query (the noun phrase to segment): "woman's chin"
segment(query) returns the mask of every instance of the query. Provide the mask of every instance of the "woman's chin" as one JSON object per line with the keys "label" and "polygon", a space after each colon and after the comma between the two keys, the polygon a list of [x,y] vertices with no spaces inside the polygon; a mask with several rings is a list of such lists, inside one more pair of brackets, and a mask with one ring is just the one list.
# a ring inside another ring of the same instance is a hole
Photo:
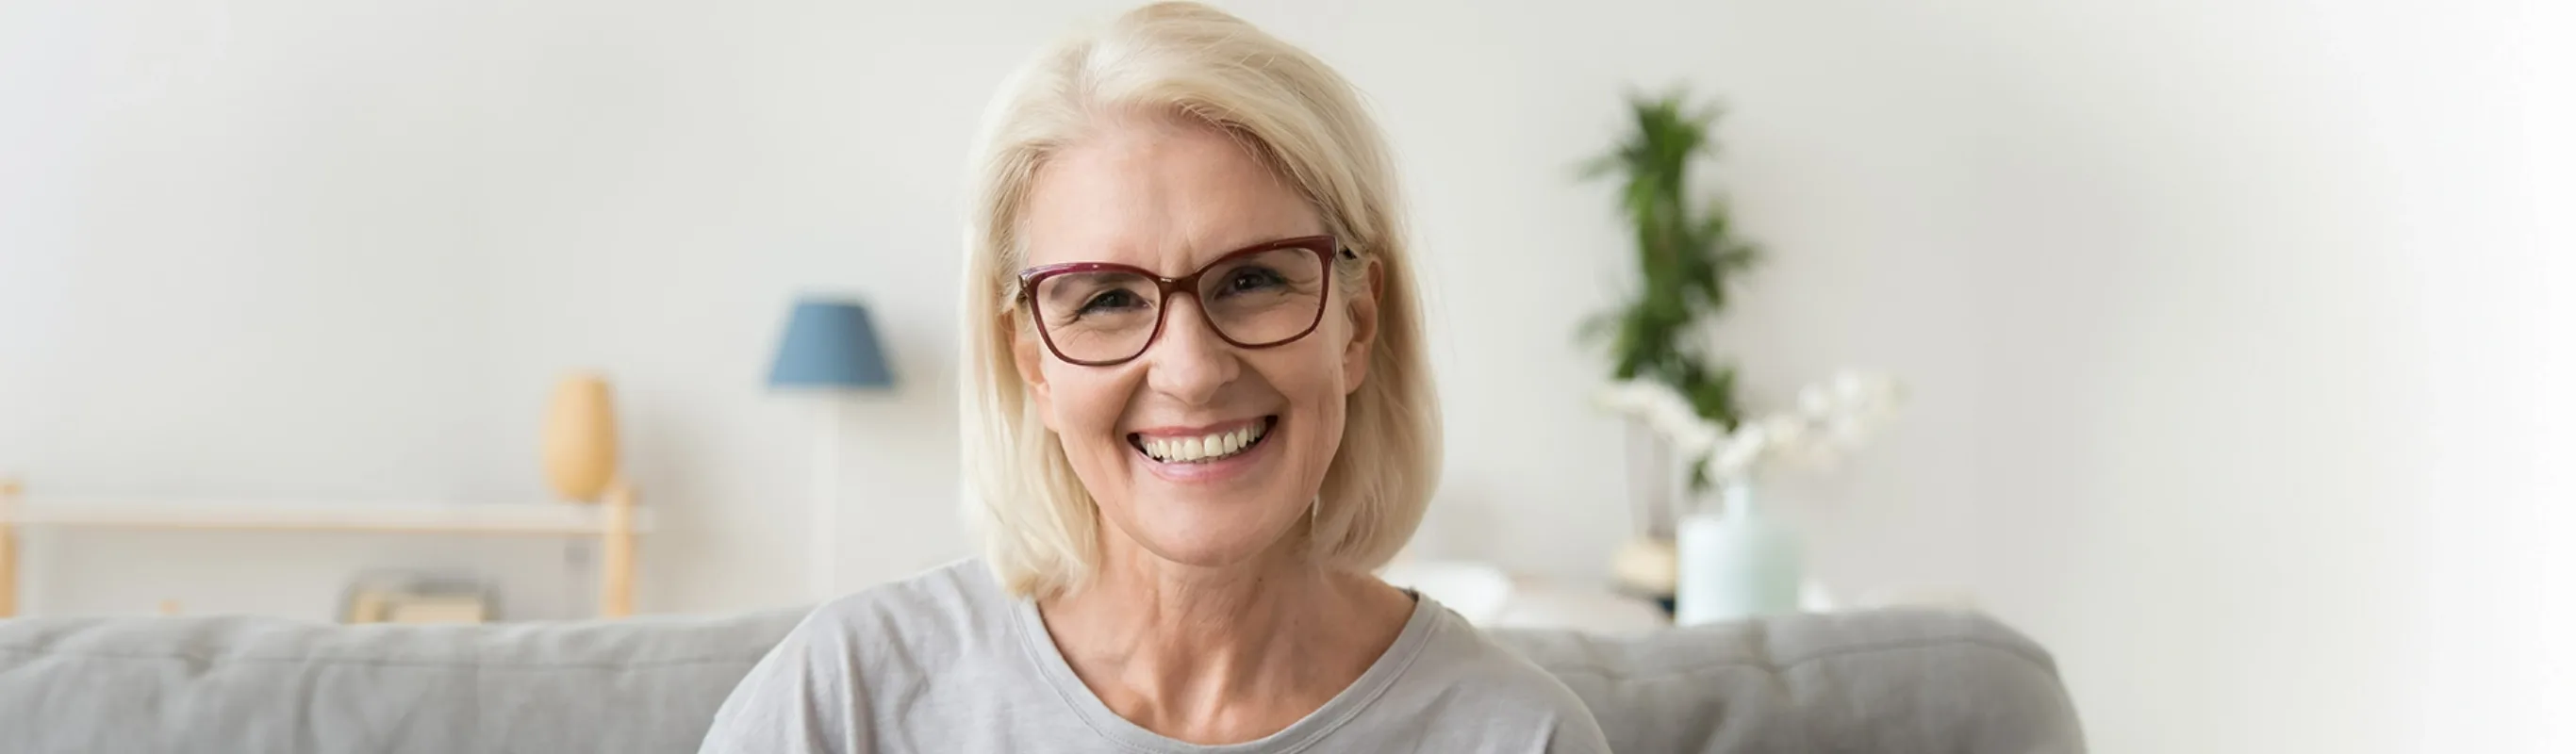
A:
{"label": "woman's chin", "polygon": [[1268,551],[1284,537],[1285,531],[1256,529],[1240,519],[1225,521],[1171,521],[1159,526],[1148,525],[1153,530],[1141,542],[1147,550],[1168,561],[1192,566],[1215,567],[1235,565],[1251,560]]}

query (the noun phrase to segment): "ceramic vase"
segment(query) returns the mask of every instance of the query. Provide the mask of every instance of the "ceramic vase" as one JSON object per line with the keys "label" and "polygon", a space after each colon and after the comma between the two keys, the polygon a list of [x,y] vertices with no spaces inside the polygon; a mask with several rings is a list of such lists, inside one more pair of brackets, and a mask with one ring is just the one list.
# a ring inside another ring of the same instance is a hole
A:
{"label": "ceramic vase", "polygon": [[1680,626],[1737,620],[1797,610],[1802,575],[1800,546],[1793,531],[1766,509],[1767,503],[1750,483],[1728,483],[1719,488],[1720,504],[1683,515],[1677,523],[1676,541],[1679,564],[1675,619]]}
{"label": "ceramic vase", "polygon": [[614,479],[618,460],[617,433],[608,385],[602,377],[593,373],[579,373],[567,376],[556,385],[544,423],[542,440],[543,464],[550,486],[562,497],[577,502],[595,502]]}

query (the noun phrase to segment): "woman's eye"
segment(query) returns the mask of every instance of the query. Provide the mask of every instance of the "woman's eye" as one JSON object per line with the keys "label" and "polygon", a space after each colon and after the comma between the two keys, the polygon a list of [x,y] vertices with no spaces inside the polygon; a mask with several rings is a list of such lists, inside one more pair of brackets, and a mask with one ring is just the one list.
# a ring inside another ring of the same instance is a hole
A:
{"label": "woman's eye", "polygon": [[1277,272],[1267,268],[1253,267],[1235,271],[1228,276],[1225,290],[1229,292],[1252,292],[1275,288],[1285,284],[1284,278]]}
{"label": "woman's eye", "polygon": [[1076,312],[1084,314],[1136,307],[1142,304],[1142,298],[1125,289],[1113,289],[1094,295]]}

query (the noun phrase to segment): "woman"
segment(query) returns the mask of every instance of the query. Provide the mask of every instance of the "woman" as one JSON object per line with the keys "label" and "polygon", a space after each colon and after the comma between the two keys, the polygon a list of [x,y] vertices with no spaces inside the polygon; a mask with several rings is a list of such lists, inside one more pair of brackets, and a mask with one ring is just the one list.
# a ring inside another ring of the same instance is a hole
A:
{"label": "woman", "polygon": [[1387,150],[1348,85],[1320,61],[1226,14],[1192,3],[1149,5],[1041,55],[1007,86],[992,110],[974,180],[968,241],[964,428],[986,555],[822,606],[750,672],[719,713],[704,748],[712,752],[1607,752],[1602,734],[1577,697],[1549,675],[1491,643],[1452,611],[1371,577],[1417,528],[1438,468],[1437,416],[1426,370],[1405,232]]}

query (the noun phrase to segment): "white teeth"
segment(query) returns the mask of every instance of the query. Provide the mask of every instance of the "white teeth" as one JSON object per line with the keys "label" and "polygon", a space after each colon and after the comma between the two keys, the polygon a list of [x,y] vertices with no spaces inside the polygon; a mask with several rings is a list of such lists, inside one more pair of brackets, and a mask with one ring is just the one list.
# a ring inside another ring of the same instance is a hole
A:
{"label": "white teeth", "polygon": [[1256,424],[1231,431],[1196,437],[1161,439],[1140,439],[1140,444],[1147,455],[1164,462],[1191,462],[1226,457],[1242,451],[1261,437],[1266,429],[1264,424]]}

